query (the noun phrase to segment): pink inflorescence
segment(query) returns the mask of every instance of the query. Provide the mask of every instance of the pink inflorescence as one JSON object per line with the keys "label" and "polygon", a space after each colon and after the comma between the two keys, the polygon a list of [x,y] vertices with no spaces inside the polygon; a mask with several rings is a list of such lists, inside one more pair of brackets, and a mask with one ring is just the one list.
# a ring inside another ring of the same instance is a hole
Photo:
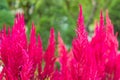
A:
{"label": "pink inflorescence", "polygon": [[[120,78],[120,55],[118,51],[118,42],[117,37],[114,33],[114,30],[113,25],[109,17],[108,12],[107,10],[106,15],[106,24],[104,24],[104,18],[102,12],[100,14],[100,21],[95,23],[95,27],[94,34],[90,42],[88,39],[88,34],[86,30],[85,31],[84,18],[82,12],[82,6],[80,6],[80,12],[78,18],[76,32],[76,36],[73,40],[72,42],[72,46],[70,50],[71,51],[67,50],[66,46],[63,41],[61,37],[60,32],[58,32],[58,37],[57,41],[56,43],[54,29],[52,27],[50,31],[50,36],[48,42],[48,46],[46,50],[43,49],[42,45],[42,41],[40,37],[40,35],[36,36],[36,31],[34,23],[32,23],[32,26],[30,34],[30,38],[28,41],[26,34],[24,18],[23,14],[17,14],[14,23],[13,27],[6,30],[6,29],[5,25],[4,27],[0,32],[0,53],[1,63],[2,69],[0,73],[0,80],[119,80]],[[59,63],[60,67],[59,69],[57,65],[56,66],[57,61]],[[57,46],[56,48],[56,44],[58,42]]]}

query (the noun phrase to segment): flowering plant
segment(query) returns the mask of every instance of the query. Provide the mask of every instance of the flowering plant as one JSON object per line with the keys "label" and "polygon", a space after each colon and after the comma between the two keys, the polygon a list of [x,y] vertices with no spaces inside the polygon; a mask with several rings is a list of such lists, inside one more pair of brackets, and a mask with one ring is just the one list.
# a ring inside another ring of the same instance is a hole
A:
{"label": "flowering plant", "polygon": [[[60,35],[60,33],[58,33],[58,39],[57,41],[58,43],[56,48],[56,43],[54,29],[52,28],[51,27],[49,40],[48,42],[48,46],[46,50],[43,50],[42,45],[42,41],[39,34],[37,37],[34,23],[32,24],[32,28],[30,34],[30,40],[27,39],[25,28],[24,16],[21,14],[17,14],[16,18],[15,19],[13,27],[6,30],[6,27],[3,28],[0,33],[0,54],[1,60],[3,64],[2,65],[3,69],[0,73],[0,80],[119,80],[120,78],[120,55],[118,51],[118,44],[117,37],[114,33],[113,25],[109,17],[108,12],[106,12],[106,26],[104,23],[104,18],[102,12],[100,14],[100,19],[99,23],[97,22],[96,22],[94,34],[91,41],[88,40],[88,34],[86,30],[85,29],[84,20],[82,12],[82,8],[80,5],[80,12],[78,18],[76,32],[76,36],[73,40],[72,42],[72,46],[70,51],[68,51]],[[60,65],[60,69],[55,65],[57,61]],[[56,51],[58,51],[58,56],[54,56]]]}

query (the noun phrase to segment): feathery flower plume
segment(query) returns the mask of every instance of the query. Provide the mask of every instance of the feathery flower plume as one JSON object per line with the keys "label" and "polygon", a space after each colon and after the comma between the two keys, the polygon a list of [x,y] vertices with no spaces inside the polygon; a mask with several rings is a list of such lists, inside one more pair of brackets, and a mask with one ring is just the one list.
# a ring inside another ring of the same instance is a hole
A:
{"label": "feathery flower plume", "polygon": [[60,31],[58,34],[58,50],[60,63],[61,67],[60,66],[61,75],[60,80],[70,80],[70,77],[68,63],[68,54],[67,49],[60,35]]}
{"label": "feathery flower plume", "polygon": [[50,78],[50,80],[53,76],[52,75],[54,72],[55,56],[54,57],[55,49],[55,38],[54,31],[53,27],[50,31],[50,35],[47,49],[45,52],[44,57],[45,65],[43,75],[43,79],[45,79]]}
{"label": "feathery flower plume", "polygon": [[90,45],[87,38],[87,33],[85,29],[83,16],[82,13],[82,7],[80,4],[80,12],[78,18],[77,32],[76,30],[77,37],[73,40],[72,44],[73,48],[72,46],[74,57],[74,58],[77,60],[73,62],[77,65],[72,64],[75,65],[72,67],[76,69],[72,69],[74,70],[77,69],[77,73],[76,70],[74,75],[77,76],[72,79],[75,80],[83,80],[94,79],[93,70],[92,68],[94,63],[92,63],[94,59],[93,55],[91,59],[90,56],[91,55],[92,55],[91,51],[90,50]]}

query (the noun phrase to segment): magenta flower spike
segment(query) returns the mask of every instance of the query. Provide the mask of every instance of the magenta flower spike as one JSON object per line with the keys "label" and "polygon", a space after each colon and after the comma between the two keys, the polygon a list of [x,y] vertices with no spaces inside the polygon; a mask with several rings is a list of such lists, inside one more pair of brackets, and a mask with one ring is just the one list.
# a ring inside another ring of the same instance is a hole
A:
{"label": "magenta flower spike", "polygon": [[[88,37],[87,34],[86,29],[85,31],[84,21],[82,13],[82,8],[80,5],[80,11],[78,19],[76,34],[77,34],[76,38],[73,40],[72,44],[72,48],[75,60],[73,60],[73,64],[74,63],[71,70],[73,71],[74,69],[74,74],[72,74],[72,76],[74,75],[73,80],[82,80],[95,79],[96,69],[94,71],[92,67],[96,66],[92,64],[94,64],[93,61],[94,59],[95,61],[94,56],[90,56],[92,55],[92,52],[90,50],[90,45],[87,38]],[[75,70],[76,68],[77,70],[77,71]]]}
{"label": "magenta flower spike", "polygon": [[36,61],[37,59],[38,69],[38,78],[41,79],[42,73],[42,62],[43,54],[42,41],[40,35],[38,35],[38,44],[37,53],[36,57],[37,55]]}
{"label": "magenta flower spike", "polygon": [[24,18],[23,14],[19,14],[18,12],[17,16],[18,15],[15,19],[14,24],[12,30],[12,35],[13,39],[17,41],[18,43],[19,41],[19,44],[23,46],[24,49],[27,49],[27,38],[25,30],[25,25]]}
{"label": "magenta flower spike", "polygon": [[[6,74],[5,78],[8,79],[13,80],[17,80],[19,76],[20,73],[19,70],[21,67],[22,64],[23,66],[24,61],[22,61],[24,54],[22,52],[23,47],[25,49],[27,44],[28,43],[24,41],[28,41],[26,39],[26,33],[25,35],[23,26],[20,25],[25,21],[20,21],[22,20],[20,16],[16,21],[18,22],[15,22],[14,27],[12,31],[12,33],[7,32],[9,33],[8,35],[12,34],[10,35],[12,36],[6,36],[4,35],[2,39],[1,46],[1,57],[5,67],[4,67],[3,71],[4,69],[4,74]],[[18,27],[19,26],[21,27]]]}
{"label": "magenta flower spike", "polygon": [[58,33],[58,49],[59,57],[61,68],[60,67],[61,72],[61,75],[60,80],[70,80],[70,77],[68,63],[68,54],[67,49],[60,35],[60,33]]}
{"label": "magenta flower spike", "polygon": [[108,11],[106,11],[106,28],[109,33],[114,35],[114,31],[113,24],[112,24],[110,19],[109,16]]}
{"label": "magenta flower spike", "polygon": [[78,21],[77,25],[78,23],[76,32],[77,36],[76,34],[77,37],[73,40],[72,44],[73,46],[72,50],[73,48],[73,52],[75,59],[79,62],[80,61],[80,57],[83,55],[86,55],[82,53],[84,52],[84,50],[88,44],[87,35],[87,31],[86,33],[83,19],[82,11],[82,7],[80,4],[80,12],[78,17]]}
{"label": "magenta flower spike", "polygon": [[45,64],[43,75],[43,79],[47,78],[46,79],[48,78],[50,79],[54,76],[51,75],[54,73],[54,69],[55,57],[54,55],[55,51],[55,37],[54,30],[53,27],[50,31],[50,35],[47,49],[45,52],[44,56]]}
{"label": "magenta flower spike", "polygon": [[[41,41],[40,35],[38,35],[38,38],[36,39],[36,35],[35,34],[36,33],[35,26],[34,26],[34,23],[32,23],[32,29],[31,29],[31,34],[30,35],[29,53],[28,52],[30,59],[32,61],[33,65],[32,65],[32,74],[34,78],[34,75],[36,68],[38,68],[38,75],[37,76],[40,78],[42,72],[42,65],[41,65],[42,64],[42,53],[43,53],[43,50],[42,50],[42,41]],[[36,41],[37,40],[37,41]]]}
{"label": "magenta flower spike", "polygon": [[105,31],[106,33],[104,23],[104,18],[101,10],[100,17],[99,26],[97,22],[96,24],[96,28],[94,34],[94,35],[91,42],[90,42],[92,49],[93,55],[95,56],[97,71],[98,69],[97,73],[98,79],[104,79],[105,75],[105,71],[104,73],[105,68],[106,54],[105,53],[106,49],[105,48],[106,35]]}
{"label": "magenta flower spike", "polygon": [[106,39],[105,46],[106,52],[105,50],[106,56],[106,60],[107,58],[105,69],[107,76],[107,77],[109,80],[113,80],[114,76],[113,73],[114,75],[115,69],[115,60],[118,53],[118,42],[116,36],[114,35],[113,24],[112,24],[108,14],[108,12],[106,12]]}
{"label": "magenta flower spike", "polygon": [[36,65],[36,59],[35,61],[36,53],[37,43],[36,42],[36,38],[35,33],[36,35],[35,31],[36,33],[35,27],[33,22],[32,24],[32,28],[30,34],[30,38],[29,49],[29,53],[28,53],[32,61],[33,59],[33,62],[35,62],[34,64]]}

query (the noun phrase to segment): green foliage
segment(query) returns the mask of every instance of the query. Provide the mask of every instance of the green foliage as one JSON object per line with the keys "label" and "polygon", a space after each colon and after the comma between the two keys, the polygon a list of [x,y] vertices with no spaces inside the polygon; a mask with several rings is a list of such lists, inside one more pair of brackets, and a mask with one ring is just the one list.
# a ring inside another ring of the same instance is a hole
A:
{"label": "green foliage", "polygon": [[3,24],[6,24],[8,26],[12,26],[13,24],[13,23],[14,19],[13,21],[14,18],[10,11],[9,10],[8,4],[7,4],[6,0],[0,0],[0,28],[2,28]]}
{"label": "green foliage", "polygon": [[4,25],[2,24],[6,24],[8,26],[12,26],[13,24],[14,18],[12,14],[10,14],[10,11],[4,10],[0,10],[0,28]]}
{"label": "green foliage", "polygon": [[8,5],[6,0],[0,0],[0,10],[3,9],[8,9]]}
{"label": "green foliage", "polygon": [[[118,32],[119,32],[120,35],[120,2],[119,0],[115,0],[115,1],[111,8],[110,13],[110,17],[115,27],[115,31]],[[120,36],[119,34],[118,37],[119,41],[120,40]]]}

